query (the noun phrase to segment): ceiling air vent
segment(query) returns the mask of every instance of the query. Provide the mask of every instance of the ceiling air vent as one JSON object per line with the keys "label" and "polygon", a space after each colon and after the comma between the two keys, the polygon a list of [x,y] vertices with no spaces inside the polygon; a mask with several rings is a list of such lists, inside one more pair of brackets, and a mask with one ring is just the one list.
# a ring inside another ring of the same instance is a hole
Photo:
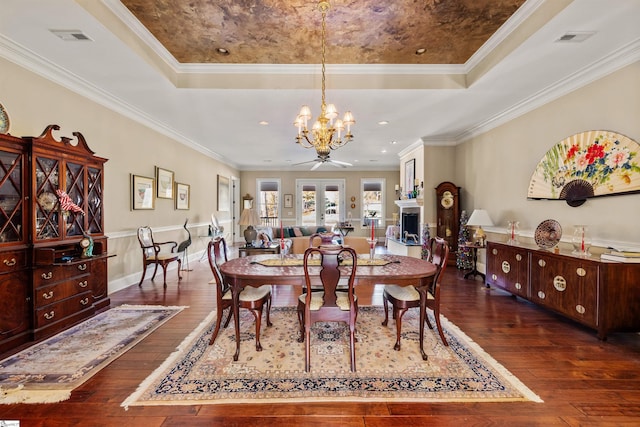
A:
{"label": "ceiling air vent", "polygon": [[578,43],[584,41],[596,33],[594,32],[582,32],[575,31],[571,32],[567,32],[556,40],[558,42],[571,42]]}
{"label": "ceiling air vent", "polygon": [[92,39],[90,38],[80,30],[53,30],[53,29],[49,31],[61,39],[65,41],[92,41]]}

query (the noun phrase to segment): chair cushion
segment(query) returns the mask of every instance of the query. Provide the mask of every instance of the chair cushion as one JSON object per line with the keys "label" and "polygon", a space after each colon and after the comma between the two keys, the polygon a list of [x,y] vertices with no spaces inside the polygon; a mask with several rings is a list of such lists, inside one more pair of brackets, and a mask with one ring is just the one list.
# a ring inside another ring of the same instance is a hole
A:
{"label": "chair cushion", "polygon": [[[310,308],[311,311],[318,311],[322,306],[324,302],[324,292],[312,292]],[[337,300],[336,298],[336,303],[339,308],[344,311],[349,311],[350,307],[348,295],[348,292],[336,292]],[[306,293],[299,296],[299,301],[304,304],[306,303]],[[358,296],[354,295],[354,300],[357,301],[357,297]]]}
{"label": "chair cushion", "polygon": [[[240,294],[240,301],[256,301],[261,299],[268,295],[271,291],[271,285],[263,285],[259,287],[246,286]],[[223,295],[223,299],[231,300],[231,291],[229,290]]]}
{"label": "chair cushion", "polygon": [[[408,301],[420,301],[420,296],[414,286],[385,285],[384,289],[388,294],[397,300]],[[427,292],[427,299],[434,299],[431,293]]]}
{"label": "chair cushion", "polygon": [[166,260],[175,258],[179,256],[179,254],[177,253],[163,253],[161,252],[156,255],[157,256],[152,256],[151,258],[162,261],[162,260]]}

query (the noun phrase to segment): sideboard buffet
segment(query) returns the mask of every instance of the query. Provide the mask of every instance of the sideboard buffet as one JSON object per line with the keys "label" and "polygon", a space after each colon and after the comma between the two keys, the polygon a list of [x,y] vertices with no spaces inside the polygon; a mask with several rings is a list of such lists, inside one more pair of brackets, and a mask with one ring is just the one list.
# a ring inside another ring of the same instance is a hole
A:
{"label": "sideboard buffet", "polygon": [[605,340],[608,333],[615,331],[640,331],[640,264],[603,261],[596,257],[575,256],[569,253],[557,253],[531,246],[500,243],[489,241],[487,245],[486,266],[486,285],[503,289],[515,296],[523,298],[596,330],[598,338]]}
{"label": "sideboard buffet", "polygon": [[49,125],[39,137],[17,137],[0,133],[0,354],[30,342],[51,336],[83,320],[108,307],[110,303],[107,290],[107,238],[104,234],[104,213],[103,200],[105,159],[94,155],[80,132],[74,132],[74,139],[66,137],[55,139],[52,132],[60,129],[57,125]]}

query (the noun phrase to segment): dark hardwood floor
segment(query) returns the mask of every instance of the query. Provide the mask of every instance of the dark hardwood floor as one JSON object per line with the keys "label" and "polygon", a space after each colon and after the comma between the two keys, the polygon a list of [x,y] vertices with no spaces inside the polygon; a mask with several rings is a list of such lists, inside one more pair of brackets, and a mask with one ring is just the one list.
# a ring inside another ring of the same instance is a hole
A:
{"label": "dark hardwood floor", "polygon": [[[175,271],[168,273],[168,289],[163,289],[161,277],[154,283],[147,280],[140,289],[136,284],[111,295],[112,306],[123,304],[153,304],[190,306],[73,392],[70,400],[56,404],[26,405],[0,405],[0,420],[21,420],[21,426],[250,426],[404,426],[552,426],[609,426],[640,425],[640,335],[633,333],[613,333],[606,342],[598,340],[595,332],[498,290],[486,290],[480,281],[463,280],[464,271],[449,267],[444,280],[443,314],[543,399],[545,403],[337,403],[220,405],[131,407],[126,411],[119,405],[180,343],[214,307],[213,288],[208,283],[212,277],[206,262],[191,261],[191,272],[183,272],[183,280],[178,287]],[[293,288],[274,287],[274,305],[293,305],[297,295]],[[381,304],[381,289],[360,287],[358,293],[361,305]]]}

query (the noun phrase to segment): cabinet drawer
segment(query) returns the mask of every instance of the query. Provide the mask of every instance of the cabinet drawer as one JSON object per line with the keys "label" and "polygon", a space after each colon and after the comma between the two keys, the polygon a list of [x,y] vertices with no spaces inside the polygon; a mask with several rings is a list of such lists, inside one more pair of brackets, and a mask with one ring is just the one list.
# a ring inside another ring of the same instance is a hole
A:
{"label": "cabinet drawer", "polygon": [[26,251],[10,251],[8,252],[4,252],[0,254],[0,273],[12,272],[21,269],[26,268]]}
{"label": "cabinet drawer", "polygon": [[90,307],[92,304],[92,300],[90,290],[70,298],[45,306],[36,310],[36,328],[40,328],[61,320],[66,317]]}
{"label": "cabinet drawer", "polygon": [[88,262],[83,262],[64,265],[55,265],[44,267],[39,267],[34,270],[34,286],[37,287],[43,286],[74,277],[90,273],[91,267],[91,262],[87,261]]}
{"label": "cabinet drawer", "polygon": [[53,303],[73,296],[91,289],[89,275],[82,275],[84,276],[74,278],[48,286],[36,288],[35,295],[36,309]]}

